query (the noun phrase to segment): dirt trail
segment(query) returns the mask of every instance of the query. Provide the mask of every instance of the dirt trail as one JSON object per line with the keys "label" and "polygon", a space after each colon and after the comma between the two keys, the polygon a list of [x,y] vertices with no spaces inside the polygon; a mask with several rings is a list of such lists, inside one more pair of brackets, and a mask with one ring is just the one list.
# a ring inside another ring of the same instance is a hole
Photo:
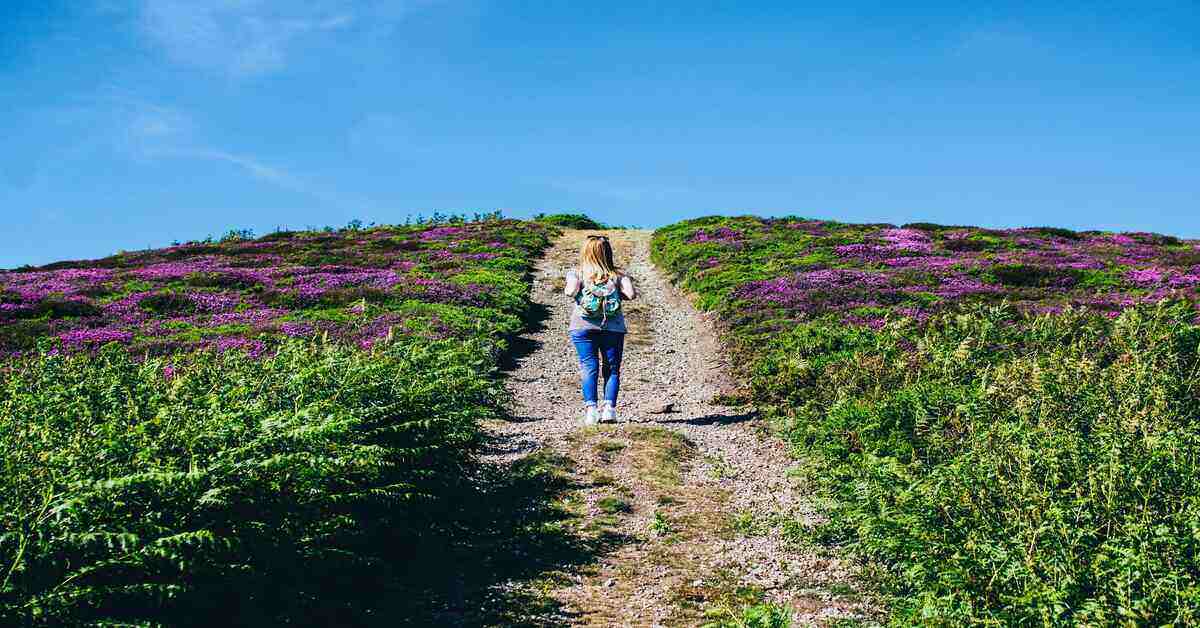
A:
{"label": "dirt trail", "polygon": [[[531,298],[545,312],[545,325],[519,340],[519,359],[507,382],[516,404],[514,420],[489,426],[497,439],[489,461],[502,465],[537,456],[556,461],[568,487],[557,497],[573,534],[609,540],[588,564],[555,570],[538,578],[501,585],[528,597],[533,592],[549,601],[521,620],[533,624],[688,626],[703,624],[706,618],[760,599],[792,608],[793,625],[826,624],[838,619],[862,618],[866,607],[853,588],[853,568],[797,541],[797,530],[815,518],[804,487],[787,472],[794,464],[782,442],[765,434],[748,409],[719,405],[719,396],[733,391],[710,325],[649,262],[649,231],[609,231],[619,261],[638,284],[641,299],[625,304],[629,328],[622,377],[619,424],[582,428],[577,361],[565,329],[571,302],[561,294],[564,272],[573,265],[584,232],[568,231],[547,254],[536,271]],[[672,412],[660,413],[670,403]]]}

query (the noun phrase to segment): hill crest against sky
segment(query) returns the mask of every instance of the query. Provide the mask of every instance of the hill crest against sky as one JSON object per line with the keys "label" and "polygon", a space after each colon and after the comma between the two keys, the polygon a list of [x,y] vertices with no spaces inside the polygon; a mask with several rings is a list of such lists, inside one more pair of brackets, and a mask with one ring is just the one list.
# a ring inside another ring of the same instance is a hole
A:
{"label": "hill crest against sky", "polygon": [[1200,160],[1200,6],[1190,0],[1107,4],[1101,6],[1043,3],[885,5],[855,1],[822,7],[807,3],[760,1],[721,5],[689,2],[501,3],[489,0],[351,1],[106,0],[102,2],[7,2],[0,6],[0,92],[6,94],[0,172],[0,268],[154,246],[234,228],[269,230],[369,220],[392,223],[423,210],[504,207],[517,217],[544,208],[581,208],[617,224],[656,226],[713,212],[808,215],[852,222],[935,222],[1007,227],[1038,224],[1199,236]]}

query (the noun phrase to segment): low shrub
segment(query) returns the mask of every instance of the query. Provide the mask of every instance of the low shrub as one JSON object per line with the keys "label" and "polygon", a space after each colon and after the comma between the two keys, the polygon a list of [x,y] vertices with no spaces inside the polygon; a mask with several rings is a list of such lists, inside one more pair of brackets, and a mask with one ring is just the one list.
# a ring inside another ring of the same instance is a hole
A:
{"label": "low shrub", "polygon": [[184,315],[194,312],[197,308],[195,302],[184,294],[169,292],[165,292],[146,296],[139,301],[138,305],[141,309],[161,316]]}
{"label": "low shrub", "polygon": [[20,359],[0,372],[0,624],[51,625],[109,622],[128,624],[210,625],[217,621],[240,625],[337,624],[369,612],[371,598],[407,579],[404,558],[456,507],[452,494],[467,477],[480,420],[495,417],[502,389],[489,375],[494,361],[486,342],[405,340],[367,352],[341,346],[288,341],[275,355],[256,360],[238,352],[194,354],[136,361],[114,344],[95,355],[40,355]]}
{"label": "low shrub", "polygon": [[595,229],[597,230],[609,228],[605,225],[598,222],[584,214],[575,214],[562,213],[549,215],[543,214],[539,214],[534,218],[537,222],[558,227],[573,229]]}
{"label": "low shrub", "polygon": [[1196,531],[1200,516],[1200,391],[1200,329],[1191,324],[1191,308],[1144,306],[1113,319],[1075,312],[1029,319],[1000,307],[939,319],[918,333],[898,325],[875,331],[804,325],[776,337],[757,362],[752,379],[756,400],[785,426],[797,448],[817,455],[817,476],[835,505],[822,535],[890,567],[897,624],[924,621],[947,624],[1057,625],[1190,624],[1200,621],[1200,557]]}
{"label": "low shrub", "polygon": [[[1189,625],[1200,623],[1200,334],[1195,308],[1200,269],[1188,265],[1199,243],[1143,234],[1079,233],[1047,228],[1003,230],[911,225],[905,229],[804,220],[739,217],[698,219],[662,228],[655,234],[652,257],[695,295],[697,306],[714,311],[753,400],[807,461],[829,518],[812,537],[840,545],[891,575],[881,580],[894,625]],[[718,230],[735,236],[713,241]]]}
{"label": "low shrub", "polygon": [[29,310],[32,316],[43,316],[53,319],[86,317],[98,314],[101,310],[89,302],[74,300],[55,299],[51,298],[38,303]]}

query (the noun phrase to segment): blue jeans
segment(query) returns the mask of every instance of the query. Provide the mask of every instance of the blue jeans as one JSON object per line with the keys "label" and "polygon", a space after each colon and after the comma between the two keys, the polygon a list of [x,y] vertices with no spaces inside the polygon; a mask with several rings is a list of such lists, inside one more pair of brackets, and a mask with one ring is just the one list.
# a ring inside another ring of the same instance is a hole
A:
{"label": "blue jeans", "polygon": [[579,357],[582,383],[582,393],[586,405],[597,405],[597,376],[601,369],[598,366],[598,355],[602,364],[602,373],[605,380],[605,398],[615,408],[619,389],[619,375],[625,337],[625,333],[602,330],[571,330],[570,335]]}

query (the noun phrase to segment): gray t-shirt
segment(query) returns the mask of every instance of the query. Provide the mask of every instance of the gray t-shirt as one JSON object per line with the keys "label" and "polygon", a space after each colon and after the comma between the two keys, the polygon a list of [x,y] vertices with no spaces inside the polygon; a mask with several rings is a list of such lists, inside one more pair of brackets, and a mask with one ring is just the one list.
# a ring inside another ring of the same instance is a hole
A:
{"label": "gray t-shirt", "polygon": [[[623,333],[627,332],[623,313],[619,313],[614,316],[609,316],[605,322],[592,320],[585,318],[583,308],[576,302],[572,307],[572,312],[568,329],[572,331],[581,330],[602,330]],[[575,276],[578,284],[578,274],[573,270],[567,273],[568,280]]]}

